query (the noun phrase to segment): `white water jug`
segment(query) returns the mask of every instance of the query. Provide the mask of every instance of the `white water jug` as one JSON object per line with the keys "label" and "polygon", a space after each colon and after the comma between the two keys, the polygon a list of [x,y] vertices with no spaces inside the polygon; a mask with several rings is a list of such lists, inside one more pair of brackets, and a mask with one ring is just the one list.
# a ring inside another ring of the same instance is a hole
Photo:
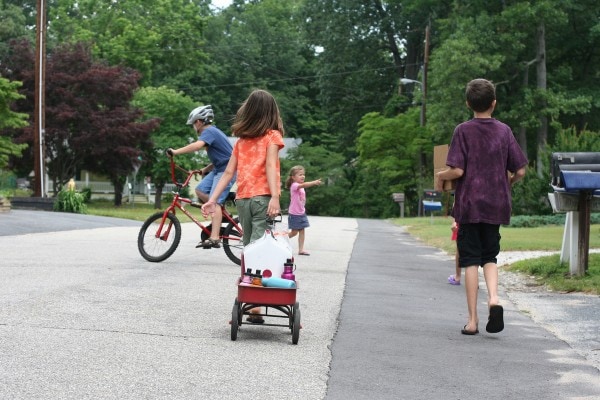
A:
{"label": "white water jug", "polygon": [[258,269],[263,271],[268,270],[271,272],[271,276],[276,277],[280,277],[284,270],[284,265],[288,259],[292,258],[293,250],[291,244],[287,235],[276,232],[274,236],[271,231],[267,231],[263,237],[245,246],[243,252],[243,257],[242,272],[249,268],[255,271]]}

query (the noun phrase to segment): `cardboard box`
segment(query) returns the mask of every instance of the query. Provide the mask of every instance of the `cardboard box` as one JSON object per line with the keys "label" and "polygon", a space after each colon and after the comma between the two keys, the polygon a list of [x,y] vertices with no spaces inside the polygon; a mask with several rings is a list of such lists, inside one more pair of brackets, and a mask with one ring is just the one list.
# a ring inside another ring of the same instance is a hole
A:
{"label": "cardboard box", "polygon": [[[444,170],[448,168],[446,164],[446,161],[449,149],[449,144],[434,146],[433,158],[434,162],[434,181],[435,183],[437,173]],[[443,191],[453,191],[455,188],[455,180],[451,181],[444,181]]]}

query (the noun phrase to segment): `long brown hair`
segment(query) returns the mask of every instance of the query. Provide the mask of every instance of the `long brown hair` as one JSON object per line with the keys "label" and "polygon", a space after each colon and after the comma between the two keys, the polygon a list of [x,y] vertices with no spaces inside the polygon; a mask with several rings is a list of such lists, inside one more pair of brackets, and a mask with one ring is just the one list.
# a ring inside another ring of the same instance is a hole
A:
{"label": "long brown hair", "polygon": [[232,127],[233,136],[244,138],[252,138],[262,136],[269,130],[277,130],[281,132],[282,136],[284,135],[284,130],[279,108],[275,99],[270,93],[264,90],[257,89],[252,92],[237,111]]}

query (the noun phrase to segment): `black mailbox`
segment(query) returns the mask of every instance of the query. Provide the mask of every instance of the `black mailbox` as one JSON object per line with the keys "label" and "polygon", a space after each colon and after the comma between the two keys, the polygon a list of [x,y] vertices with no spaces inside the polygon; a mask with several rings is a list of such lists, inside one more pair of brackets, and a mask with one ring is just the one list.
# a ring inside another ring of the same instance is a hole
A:
{"label": "black mailbox", "polygon": [[433,200],[438,200],[442,198],[442,192],[433,190],[434,189],[425,189],[423,193],[423,197],[426,199]]}
{"label": "black mailbox", "polygon": [[[552,178],[551,185],[560,188],[565,188],[562,171],[567,172],[567,174],[571,179],[575,177],[575,175],[571,176],[570,171],[585,171],[598,173],[600,170],[600,152],[558,152],[552,154],[551,167]],[[587,175],[587,178],[591,178],[593,175]],[[585,175],[582,179],[586,179]],[[581,174],[575,174],[578,176]]]}
{"label": "black mailbox", "polygon": [[554,211],[578,211],[578,226],[577,235],[573,234],[574,230],[573,223],[574,217],[567,216],[561,254],[561,262],[570,257],[570,270],[572,274],[583,275],[588,269],[590,221],[591,212],[598,197],[593,195],[600,189],[600,152],[574,152],[572,153],[553,153],[551,162],[552,186],[555,192],[548,195]]}

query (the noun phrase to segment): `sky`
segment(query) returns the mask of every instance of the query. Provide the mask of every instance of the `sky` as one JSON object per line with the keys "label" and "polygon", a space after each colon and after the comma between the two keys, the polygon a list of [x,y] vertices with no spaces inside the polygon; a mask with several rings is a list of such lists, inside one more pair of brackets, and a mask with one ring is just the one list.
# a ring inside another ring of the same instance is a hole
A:
{"label": "sky", "polygon": [[224,8],[230,5],[232,1],[233,0],[212,0],[212,6],[215,8]]}

